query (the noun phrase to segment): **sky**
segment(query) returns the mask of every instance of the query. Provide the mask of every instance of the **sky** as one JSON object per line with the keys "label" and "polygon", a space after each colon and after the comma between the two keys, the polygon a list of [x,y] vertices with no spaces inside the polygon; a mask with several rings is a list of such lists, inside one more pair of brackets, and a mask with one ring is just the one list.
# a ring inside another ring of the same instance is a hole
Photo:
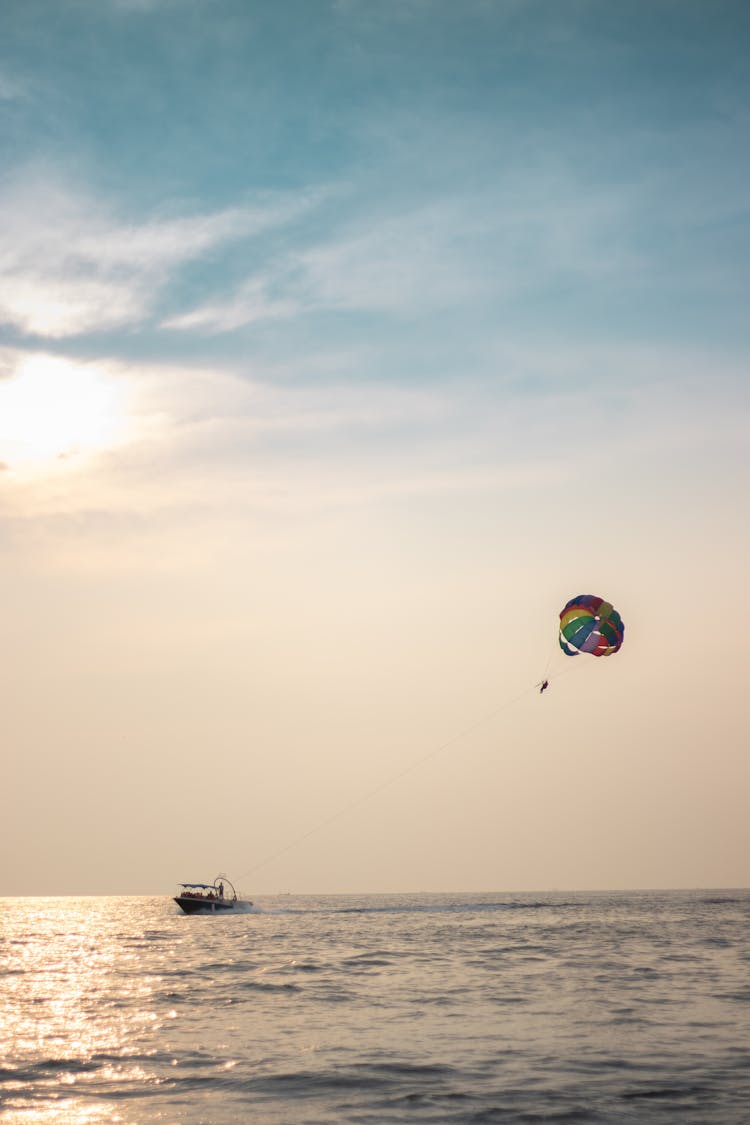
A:
{"label": "sky", "polygon": [[[0,45],[0,544],[4,812],[0,822],[0,894],[169,894],[178,880],[210,880],[221,870],[249,894],[719,887],[750,886],[746,572],[750,550],[750,198],[750,7],[736,0],[239,0],[5,0]],[[626,622],[623,650],[607,659],[565,657],[556,645],[559,608],[583,591],[609,598]]]}

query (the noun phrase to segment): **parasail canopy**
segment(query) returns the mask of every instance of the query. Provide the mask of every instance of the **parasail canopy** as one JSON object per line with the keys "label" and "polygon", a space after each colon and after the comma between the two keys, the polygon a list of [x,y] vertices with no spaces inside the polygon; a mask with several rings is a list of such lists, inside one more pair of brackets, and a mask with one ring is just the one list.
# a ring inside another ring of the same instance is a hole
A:
{"label": "parasail canopy", "polygon": [[607,656],[620,650],[624,637],[624,625],[619,614],[610,603],[597,595],[581,594],[571,599],[560,612],[559,644],[565,655],[576,656],[580,653],[588,653],[595,656]]}

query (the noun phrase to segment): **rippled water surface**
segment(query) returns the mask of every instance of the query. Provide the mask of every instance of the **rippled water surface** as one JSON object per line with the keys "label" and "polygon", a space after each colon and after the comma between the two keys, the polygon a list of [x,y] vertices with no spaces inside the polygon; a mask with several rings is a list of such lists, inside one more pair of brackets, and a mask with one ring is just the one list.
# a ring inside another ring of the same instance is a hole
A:
{"label": "rippled water surface", "polygon": [[547,1122],[750,1123],[750,891],[593,895],[467,895],[266,899],[252,915],[184,917],[169,898],[0,899],[0,1119],[5,1123],[256,1123]]}

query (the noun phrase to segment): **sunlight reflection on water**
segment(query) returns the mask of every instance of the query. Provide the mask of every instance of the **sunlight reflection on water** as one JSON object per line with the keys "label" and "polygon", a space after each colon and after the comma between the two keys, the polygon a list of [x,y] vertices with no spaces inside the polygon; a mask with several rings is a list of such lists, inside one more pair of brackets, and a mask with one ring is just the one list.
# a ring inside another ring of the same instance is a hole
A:
{"label": "sunlight reflection on water", "polygon": [[511,1123],[538,1115],[605,1123],[644,1120],[657,1123],[743,1125],[749,1119],[750,999],[748,988],[750,893],[705,898],[688,893],[626,896],[389,896],[273,900],[253,916],[181,916],[169,899],[0,899],[0,964],[5,986],[0,995],[0,1119],[4,1125],[108,1123],[226,1125],[245,1120],[272,1125],[330,1122],[465,1122],[480,1119]]}
{"label": "sunlight reflection on water", "polygon": [[155,978],[142,975],[137,951],[121,940],[132,926],[132,912],[122,899],[119,918],[115,899],[13,899],[12,929],[4,919],[0,965],[6,982],[0,1000],[0,1055],[11,1075],[4,1089],[20,1093],[29,1085],[29,1070],[33,1071],[37,1086],[49,1090],[50,1104],[4,1108],[3,1121],[50,1121],[79,1122],[124,1120],[110,1103],[78,1099],[62,1091],[91,1084],[141,1084],[160,1080],[139,1063],[127,1064],[128,1055],[139,1053],[137,1044],[144,1028],[153,1031],[159,1020],[151,1005]]}

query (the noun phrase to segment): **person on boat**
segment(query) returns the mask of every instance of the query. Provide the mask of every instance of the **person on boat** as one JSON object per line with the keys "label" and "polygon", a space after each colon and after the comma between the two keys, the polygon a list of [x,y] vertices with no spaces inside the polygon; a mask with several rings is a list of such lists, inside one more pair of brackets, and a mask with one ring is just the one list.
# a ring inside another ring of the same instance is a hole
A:
{"label": "person on boat", "polygon": [[540,687],[540,694],[544,693],[545,690],[549,687],[549,683],[548,679],[544,679],[541,684]]}
{"label": "person on boat", "polygon": [[223,882],[220,882],[218,887],[219,897],[222,898],[224,897],[224,887]]}

